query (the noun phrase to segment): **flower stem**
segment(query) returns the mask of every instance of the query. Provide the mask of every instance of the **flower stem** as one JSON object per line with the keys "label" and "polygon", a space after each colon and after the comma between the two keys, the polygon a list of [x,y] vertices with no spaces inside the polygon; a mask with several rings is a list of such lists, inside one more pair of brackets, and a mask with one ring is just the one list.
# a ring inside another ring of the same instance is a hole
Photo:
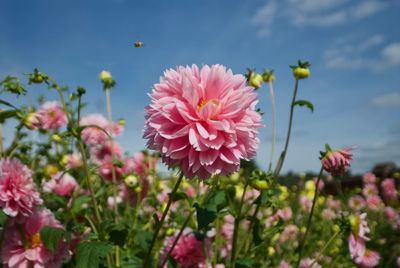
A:
{"label": "flower stem", "polygon": [[317,262],[324,252],[335,239],[339,234],[340,234],[341,230],[339,230],[334,233],[334,234],[328,241],[324,246],[318,255],[314,260],[308,267],[313,267],[314,263]]}
{"label": "flower stem", "polygon": [[271,153],[270,157],[269,168],[268,170],[271,171],[272,167],[272,164],[275,152],[276,140],[276,111],[275,98],[273,86],[273,82],[271,81],[267,84],[269,85],[269,89],[271,101],[272,115],[272,138]]}
{"label": "flower stem", "polygon": [[297,268],[299,265],[301,260],[304,247],[306,240],[311,224],[313,214],[316,202],[318,195],[318,189],[320,181],[322,177],[323,171],[324,170],[322,166],[316,183],[316,187],[313,201],[310,213],[308,219],[306,229],[304,236],[301,241],[299,247],[299,253],[297,262],[295,267]]}
{"label": "flower stem", "polygon": [[237,217],[235,218],[234,227],[234,231],[232,240],[232,244],[231,259],[230,267],[233,268],[235,267],[236,254],[237,240],[239,228],[239,226],[241,219],[241,213],[244,201],[245,195],[248,185],[247,180],[246,182],[243,191],[239,206],[238,213]]}
{"label": "flower stem", "polygon": [[297,79],[296,79],[293,97],[292,99],[290,113],[288,130],[286,138],[284,150],[282,151],[281,155],[274,172],[274,177],[277,178],[280,172],[284,162],[287,152],[290,139],[292,126],[295,103],[298,89],[298,84],[299,80]]}
{"label": "flower stem", "polygon": [[151,254],[158,236],[166,217],[173,200],[173,198],[177,191],[182,181],[183,177],[182,171],[172,191],[169,195],[169,199],[165,209],[160,220],[157,224],[156,229],[155,231],[147,253],[146,256],[143,267],[147,268],[150,267],[149,264]]}
{"label": "flower stem", "polygon": [[160,267],[164,267],[165,263],[167,262],[168,258],[172,252],[178,241],[188,224],[195,211],[196,210],[191,210],[185,221],[180,230],[173,243],[163,261]]}

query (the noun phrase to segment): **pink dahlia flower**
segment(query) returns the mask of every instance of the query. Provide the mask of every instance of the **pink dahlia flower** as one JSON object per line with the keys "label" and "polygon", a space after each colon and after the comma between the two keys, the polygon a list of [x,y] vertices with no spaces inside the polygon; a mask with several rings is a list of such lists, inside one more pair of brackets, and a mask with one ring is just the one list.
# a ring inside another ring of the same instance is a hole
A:
{"label": "pink dahlia flower", "polygon": [[395,209],[389,206],[388,206],[384,208],[384,213],[386,217],[389,222],[396,222],[399,218],[400,215],[397,213]]}
{"label": "pink dahlia flower", "polygon": [[[57,228],[63,228],[61,224],[57,221],[49,210],[36,208],[32,215],[27,218],[25,218],[22,224],[22,228],[20,228],[15,224],[6,228],[4,232],[4,241],[8,243],[2,243],[1,256],[1,261],[6,267],[15,268],[26,268],[30,267],[41,268],[54,268],[61,267],[62,261],[69,257],[68,248],[68,244],[62,240],[59,241],[55,252],[53,253],[46,248],[43,243],[40,236],[40,230],[45,226]],[[23,238],[20,236],[22,231],[26,241],[24,246]]]}
{"label": "pink dahlia flower", "polygon": [[376,178],[375,174],[371,172],[368,172],[363,175],[363,183],[366,184],[375,184],[376,182]]}
{"label": "pink dahlia flower", "polygon": [[114,159],[122,159],[122,150],[119,144],[118,143],[107,140],[102,144],[98,146],[92,146],[90,151],[91,157],[94,163],[99,164],[105,159],[114,157]]}
{"label": "pink dahlia flower", "polygon": [[64,127],[67,123],[67,117],[64,111],[61,107],[59,103],[55,101],[50,101],[43,104],[38,112],[40,124],[40,128],[42,129],[51,130],[58,129]]}
{"label": "pink dahlia flower", "polygon": [[78,187],[78,185],[75,179],[70,174],[66,173],[59,172],[51,177],[51,179],[43,184],[43,191],[45,192],[54,193],[60,196],[67,196]]}
{"label": "pink dahlia flower", "polygon": [[73,153],[74,154],[70,154],[64,155],[61,161],[61,164],[66,166],[65,167],[68,169],[74,169],[78,168],[82,166],[82,160],[79,154]]}
{"label": "pink dahlia flower", "polygon": [[81,133],[82,140],[87,144],[96,146],[102,144],[109,139],[106,133],[110,135],[117,136],[121,134],[122,130],[122,126],[117,123],[112,123],[111,127],[108,120],[100,114],[92,114],[82,118],[79,125],[83,126],[94,125],[100,128],[93,127],[89,127],[84,129]]}
{"label": "pink dahlia flower", "polygon": [[116,181],[118,181],[122,178],[123,172],[123,168],[113,163],[113,160],[111,156],[108,156],[104,158],[104,159],[97,163],[99,167],[98,171],[100,176],[107,181],[112,182],[113,180],[113,168],[114,166],[115,177]]}
{"label": "pink dahlia flower", "polygon": [[370,196],[374,196],[379,194],[379,191],[376,185],[374,184],[367,184],[363,186],[362,192],[363,194],[366,198]]}
{"label": "pink dahlia flower", "polygon": [[328,150],[321,160],[323,166],[325,170],[331,174],[333,176],[341,176],[350,165],[350,161],[352,160],[352,156],[353,155],[348,152],[352,149],[350,148],[345,148],[341,150],[331,151]]}
{"label": "pink dahlia flower", "polygon": [[10,159],[5,158],[0,160],[0,207],[2,207],[5,214],[14,217],[18,215],[29,216],[32,212],[34,207],[42,203],[40,196],[32,179],[32,175],[30,170],[18,160],[14,158]]}
{"label": "pink dahlia flower", "polygon": [[259,141],[257,137],[258,130],[261,126],[261,115],[254,110],[257,102],[257,95],[251,87],[246,86],[246,78],[242,75],[235,75],[222,65],[204,66],[200,69],[195,65],[191,67],[179,67],[175,70],[170,69],[165,72],[159,83],[154,85],[151,95],[152,102],[146,109],[146,119],[144,134],[149,148],[161,152],[163,161],[170,167],[179,166],[186,177],[191,178],[197,176],[204,179],[214,174],[226,175],[239,169],[241,159],[248,160],[255,156]]}
{"label": "pink dahlia flower", "polygon": [[372,250],[366,249],[364,255],[362,256],[360,256],[354,261],[358,264],[363,268],[370,268],[374,267],[378,265],[380,260],[380,256],[378,252]]}
{"label": "pink dahlia flower", "polygon": [[293,210],[289,207],[284,207],[286,208],[280,209],[277,211],[277,214],[282,220],[287,221],[291,219],[293,214],[292,211]]}
{"label": "pink dahlia flower", "polygon": [[358,195],[354,195],[349,199],[348,204],[351,209],[357,211],[361,211],[366,206],[366,202],[364,198],[362,196]]}
{"label": "pink dahlia flower", "polygon": [[133,155],[134,156],[125,160],[124,171],[124,173],[129,174],[134,174],[138,175],[143,178],[147,178],[147,176],[153,173],[156,169],[157,158],[153,157],[152,155],[146,154],[142,152],[138,152]]}
{"label": "pink dahlia flower", "polygon": [[378,211],[385,205],[380,197],[381,196],[375,195],[371,195],[373,196],[368,196],[366,200],[368,209],[370,209],[372,211]]}
{"label": "pink dahlia flower", "polygon": [[384,180],[383,180],[381,184],[381,185],[383,192],[383,196],[386,198],[391,199],[395,199],[397,196],[397,192],[394,179],[388,178]]}
{"label": "pink dahlia flower", "polygon": [[363,256],[364,255],[366,250],[365,245],[365,241],[361,238],[353,234],[350,234],[348,242],[349,247],[350,255],[353,260],[355,260],[361,256]]}
{"label": "pink dahlia flower", "polygon": [[356,236],[366,241],[368,241],[371,239],[366,236],[369,234],[370,230],[368,226],[368,223],[366,219],[367,217],[367,213],[363,213],[359,215],[351,215],[350,218],[350,222],[352,230],[352,233]]}
{"label": "pink dahlia flower", "polygon": [[[203,241],[198,240],[190,228],[186,228],[173,249],[171,253],[171,257],[183,268],[200,267],[198,268],[206,267],[205,261],[206,257],[203,247],[205,246],[206,248],[207,255],[209,251],[209,246],[206,239]],[[167,254],[173,243],[176,237],[175,235],[167,240],[161,256],[160,261],[161,263],[167,256]],[[204,242],[207,245],[203,245]]]}

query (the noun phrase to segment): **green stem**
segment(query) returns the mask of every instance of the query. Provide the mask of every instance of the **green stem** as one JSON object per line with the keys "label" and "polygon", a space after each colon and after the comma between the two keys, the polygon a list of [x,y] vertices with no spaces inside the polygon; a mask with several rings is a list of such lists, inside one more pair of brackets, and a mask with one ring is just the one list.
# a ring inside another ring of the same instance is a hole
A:
{"label": "green stem", "polygon": [[289,143],[290,139],[292,126],[295,103],[298,89],[298,84],[299,80],[297,79],[296,79],[293,97],[292,99],[290,113],[289,121],[288,130],[286,138],[284,150],[283,150],[280,158],[275,169],[274,173],[274,177],[277,178],[280,172],[284,162],[286,156]]}
{"label": "green stem", "polygon": [[238,213],[237,217],[235,218],[234,227],[234,231],[232,241],[231,260],[230,267],[233,268],[235,267],[236,254],[237,240],[239,228],[239,226],[241,219],[241,213],[244,201],[245,195],[248,185],[247,180],[246,182],[243,191],[239,206]]}
{"label": "green stem", "polygon": [[299,250],[299,254],[297,262],[295,267],[298,268],[301,260],[304,247],[306,240],[311,224],[313,214],[316,202],[318,195],[318,189],[320,181],[322,177],[323,171],[324,170],[322,166],[316,183],[316,184],[314,197],[310,213],[308,219],[305,233],[300,243]]}
{"label": "green stem", "polygon": [[[112,120],[111,103],[110,91],[109,89],[105,89],[106,95],[106,100],[107,114],[109,123],[110,135],[109,139],[110,139],[111,152],[111,156],[112,162],[114,159],[113,136],[113,124]],[[112,186],[113,196],[115,204],[114,207],[115,219],[115,223],[118,223],[119,214],[118,209],[118,205],[116,200],[117,196],[116,181],[116,173],[115,168],[113,163],[111,164],[112,178]],[[120,247],[116,246],[115,251],[116,267],[120,267],[120,259],[119,248]]]}
{"label": "green stem", "polygon": [[146,268],[150,267],[149,264],[151,254],[158,236],[166,217],[173,200],[173,198],[177,191],[182,181],[183,177],[182,171],[172,191],[169,195],[169,199],[166,207],[159,222],[157,224],[156,229],[151,242],[147,253],[146,256],[143,267]]}
{"label": "green stem", "polygon": [[334,234],[328,241],[324,246],[318,255],[314,260],[308,267],[313,267],[314,263],[316,263],[322,255],[324,252],[335,239],[339,234],[340,234],[341,230],[337,231]]}
{"label": "green stem", "polygon": [[191,210],[180,230],[174,241],[167,254],[160,267],[164,267],[165,263],[167,262],[168,258],[172,252],[178,241],[188,224],[195,211],[196,210]]}

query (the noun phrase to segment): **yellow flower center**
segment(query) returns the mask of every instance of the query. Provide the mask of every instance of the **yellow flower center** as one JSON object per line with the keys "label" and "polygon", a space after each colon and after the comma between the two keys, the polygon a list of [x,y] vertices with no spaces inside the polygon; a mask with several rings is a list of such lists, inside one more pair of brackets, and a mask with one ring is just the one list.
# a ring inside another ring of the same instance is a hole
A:
{"label": "yellow flower center", "polygon": [[31,248],[34,248],[41,245],[42,241],[41,240],[40,233],[37,233],[33,235],[30,239],[30,244]]}
{"label": "yellow flower center", "polygon": [[219,105],[219,102],[218,101],[213,99],[209,100],[204,99],[202,100],[201,100],[197,107],[198,112],[199,111],[206,105],[210,102],[214,105],[217,106]]}

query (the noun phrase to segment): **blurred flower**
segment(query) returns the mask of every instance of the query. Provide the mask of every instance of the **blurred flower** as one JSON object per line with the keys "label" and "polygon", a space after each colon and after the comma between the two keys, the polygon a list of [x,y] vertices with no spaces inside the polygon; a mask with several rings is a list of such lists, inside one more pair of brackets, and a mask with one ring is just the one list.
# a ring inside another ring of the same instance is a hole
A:
{"label": "blurred flower", "polygon": [[296,225],[292,224],[290,224],[286,226],[285,227],[279,238],[280,243],[284,243],[287,241],[296,242],[298,239],[299,229]]}
{"label": "blurred flower", "polygon": [[367,215],[367,213],[364,213],[360,214],[354,214],[349,217],[350,224],[352,232],[355,236],[359,237],[362,239],[367,241],[370,240],[367,236],[369,234],[370,230],[368,226],[368,222],[366,221]]}
{"label": "blurred flower", "polygon": [[251,87],[247,87],[245,79],[242,75],[233,75],[232,71],[220,65],[209,66],[205,65],[200,69],[193,64],[192,67],[179,67],[175,70],[167,70],[159,83],[154,86],[151,96],[152,102],[146,109],[146,118],[144,138],[148,139],[147,145],[151,149],[161,152],[163,161],[170,167],[179,166],[186,177],[191,178],[197,176],[204,179],[216,174],[227,175],[239,169],[241,159],[248,160],[255,156],[259,141],[257,137],[258,130],[261,126],[261,115],[254,110],[257,102],[257,95]]}
{"label": "blurred flower", "polygon": [[348,244],[349,244],[349,248],[350,254],[352,259],[355,260],[359,257],[364,255],[366,250],[365,245],[365,240],[360,237],[356,235],[352,234],[350,234]]}
{"label": "blurred flower", "polygon": [[74,169],[78,168],[82,166],[82,160],[79,154],[74,153],[72,154],[68,154],[63,156],[60,164],[66,167],[66,169]]}
{"label": "blurred flower", "polygon": [[335,211],[329,208],[325,208],[324,210],[323,208],[322,214],[324,218],[328,219],[332,219],[336,218],[336,214]]}
{"label": "blurred flower", "polygon": [[282,260],[279,265],[279,268],[291,268],[293,267],[286,262],[287,261]]}
{"label": "blurred flower", "polygon": [[99,76],[100,80],[104,83],[110,83],[112,80],[112,76],[110,72],[108,71],[103,70],[103,71],[100,72]]}
{"label": "blurred flower", "polygon": [[40,127],[40,116],[37,112],[33,112],[28,114],[24,121],[25,126],[30,129],[32,130],[37,129]]}
{"label": "blurred flower", "polygon": [[49,181],[45,181],[43,185],[43,191],[46,192],[50,193],[54,193],[61,196],[67,196],[78,187],[78,185],[75,179],[68,173],[64,173],[60,172],[56,174],[52,176],[52,177]]}
{"label": "blurred flower", "polygon": [[310,212],[312,205],[312,199],[307,196],[303,195],[301,196],[300,197],[300,202],[302,209],[306,211],[306,212]]}
{"label": "blurred flower", "polygon": [[336,150],[334,151],[330,150],[329,146],[327,146],[327,150],[322,157],[321,160],[323,167],[323,168],[333,176],[341,176],[350,165],[350,161],[352,160],[352,156],[353,155],[348,152],[352,149],[350,148],[345,148],[341,150]]}
{"label": "blurred flower", "polygon": [[92,160],[97,164],[101,164],[103,160],[114,157],[116,159],[122,159],[122,150],[119,144],[115,142],[107,140],[103,144],[96,146],[92,146],[90,151],[91,157]]}
{"label": "blurred flower", "polygon": [[384,208],[384,213],[386,217],[389,222],[396,222],[398,220],[399,216],[399,215],[394,208],[388,206]]}
{"label": "blurred flower", "polygon": [[31,214],[34,207],[42,203],[40,196],[32,179],[32,172],[16,158],[4,158],[0,160],[0,205],[3,209],[4,213],[12,217],[19,215],[27,216]]}
{"label": "blurred flower", "polygon": [[362,196],[358,195],[353,195],[348,201],[348,206],[352,209],[356,211],[361,211],[366,206],[366,202]]}
{"label": "blurred flower", "polygon": [[290,207],[286,207],[282,209],[277,210],[277,214],[282,220],[287,221],[291,219],[292,217],[292,209]]}
{"label": "blurred flower", "polygon": [[41,129],[50,130],[58,129],[63,127],[66,125],[67,121],[67,117],[64,111],[61,107],[58,102],[54,101],[49,101],[43,104],[38,112],[40,124],[39,124]]}
{"label": "blurred flower", "polygon": [[123,168],[116,164],[115,163],[111,156],[106,156],[106,157],[97,163],[99,167],[98,171],[100,176],[105,180],[111,182],[113,181],[113,169],[114,167],[115,177],[116,181],[117,181],[121,180],[123,173]]}
{"label": "blurred flower", "polygon": [[383,196],[388,199],[395,199],[397,196],[397,192],[394,179],[388,178],[384,180],[383,180],[381,184],[381,187],[383,191]]}
{"label": "blurred flower", "polygon": [[[210,258],[210,244],[207,239],[203,241],[198,240],[190,228],[186,228],[181,236],[178,240],[176,244],[171,253],[171,257],[178,263],[180,267],[185,268],[197,267],[201,268],[206,267],[205,261],[206,259],[206,253]],[[160,264],[164,261],[170,248],[171,248],[176,236],[176,234],[166,240],[166,244],[162,251],[160,259]],[[206,248],[203,250],[204,246]]]}
{"label": "blurred flower", "polygon": [[376,182],[376,178],[375,174],[371,172],[368,172],[363,175],[363,183],[366,184],[375,184]]}
{"label": "blurred flower", "polygon": [[363,194],[366,198],[370,196],[375,196],[379,194],[379,191],[375,184],[368,184],[364,185],[362,192]]}
{"label": "blurred flower", "polygon": [[381,198],[377,195],[371,195],[373,196],[368,196],[366,200],[368,209],[372,210],[373,211],[378,211],[384,205]]}
{"label": "blurred flower", "polygon": [[379,264],[380,256],[378,252],[372,250],[366,249],[364,255],[360,256],[357,257],[355,261],[358,264],[362,267],[365,268],[369,268],[377,266]]}
{"label": "blurred flower", "polygon": [[109,196],[107,199],[107,206],[110,210],[114,209],[115,206],[121,203],[122,203],[122,199],[121,196],[117,195],[119,196],[113,197],[115,196]]}
{"label": "blurred flower", "polygon": [[122,132],[123,128],[120,124],[116,123],[112,123],[110,127],[109,121],[100,114],[92,114],[86,116],[81,119],[80,124],[82,126],[87,126],[92,125],[98,127],[87,127],[82,130],[81,135],[82,140],[87,144],[97,146],[102,144],[109,139],[106,133],[114,137],[120,135]]}
{"label": "blurred flower", "polygon": [[149,175],[154,173],[156,169],[157,159],[157,158],[149,154],[146,154],[142,152],[138,152],[133,155],[133,157],[125,159],[124,172],[126,174],[131,174],[133,173],[143,178],[147,178]]}
{"label": "blurred flower", "polygon": [[[61,267],[63,261],[69,257],[68,244],[63,240],[58,241],[55,252],[53,253],[46,248],[41,240],[40,233],[41,229],[46,226],[56,228],[63,228],[61,224],[57,221],[49,210],[41,208],[37,208],[29,217],[24,219],[20,225],[15,224],[6,228],[4,232],[4,240],[8,243],[2,243],[1,256],[1,260],[3,264],[10,268],[27,267],[33,267],[37,268],[46,267]],[[22,232],[24,238],[20,236]]]}
{"label": "blurred flower", "polygon": [[321,268],[321,265],[320,265],[314,260],[310,258],[305,258],[307,259],[302,259],[300,263],[299,268]]}

